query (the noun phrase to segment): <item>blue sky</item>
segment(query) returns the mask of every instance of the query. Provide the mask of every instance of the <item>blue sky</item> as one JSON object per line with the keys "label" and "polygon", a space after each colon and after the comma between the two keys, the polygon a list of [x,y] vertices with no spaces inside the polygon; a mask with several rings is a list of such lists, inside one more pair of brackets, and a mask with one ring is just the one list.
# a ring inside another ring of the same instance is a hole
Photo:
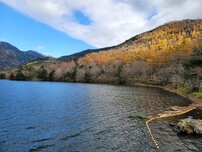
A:
{"label": "blue sky", "polygon": [[[7,6],[0,2],[0,21],[1,25],[0,32],[0,40],[8,42],[17,47],[21,50],[25,51],[30,50],[35,50],[43,54],[52,56],[57,57],[70,54],[87,49],[92,48],[96,48],[82,41],[73,38],[64,33],[54,29],[50,27],[31,18],[21,14],[13,9]],[[77,17],[80,23],[84,24],[88,24],[90,21],[86,19],[85,18],[81,13],[77,12],[76,13]]]}
{"label": "blue sky", "polygon": [[202,18],[202,10],[201,12],[202,5],[201,0],[122,0],[44,0],[0,0],[0,21],[1,25],[0,32],[0,39],[8,42],[16,46],[22,50],[35,50],[45,54],[57,57],[63,55],[67,55],[87,49],[92,48],[98,48],[116,45],[136,35],[154,28],[170,21],[188,19],[197,19]]}

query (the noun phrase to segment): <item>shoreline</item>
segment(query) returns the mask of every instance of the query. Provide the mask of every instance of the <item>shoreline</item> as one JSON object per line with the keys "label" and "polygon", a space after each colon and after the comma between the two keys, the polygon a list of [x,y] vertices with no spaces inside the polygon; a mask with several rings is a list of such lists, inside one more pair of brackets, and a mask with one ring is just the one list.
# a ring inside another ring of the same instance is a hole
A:
{"label": "shoreline", "polygon": [[202,107],[202,99],[196,98],[192,96],[190,95],[192,94],[186,94],[175,90],[171,88],[158,85],[146,84],[136,83],[138,84],[133,84],[133,86],[148,87],[158,88],[164,90],[178,95],[192,102],[191,104],[201,104]]}

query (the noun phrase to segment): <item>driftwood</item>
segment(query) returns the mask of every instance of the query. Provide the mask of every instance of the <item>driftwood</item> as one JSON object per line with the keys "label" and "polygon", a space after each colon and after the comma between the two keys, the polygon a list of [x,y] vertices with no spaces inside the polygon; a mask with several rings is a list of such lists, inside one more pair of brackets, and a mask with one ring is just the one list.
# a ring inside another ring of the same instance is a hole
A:
{"label": "driftwood", "polygon": [[152,139],[152,140],[154,143],[157,149],[158,147],[159,149],[159,146],[153,135],[151,130],[149,126],[149,123],[155,120],[164,118],[176,116],[184,114],[193,110],[199,107],[201,107],[201,104],[191,104],[191,105],[185,107],[181,107],[175,106],[170,108],[172,109],[170,111],[166,111],[163,113],[159,114],[155,116],[151,116],[147,118],[149,119],[146,121],[146,125]]}

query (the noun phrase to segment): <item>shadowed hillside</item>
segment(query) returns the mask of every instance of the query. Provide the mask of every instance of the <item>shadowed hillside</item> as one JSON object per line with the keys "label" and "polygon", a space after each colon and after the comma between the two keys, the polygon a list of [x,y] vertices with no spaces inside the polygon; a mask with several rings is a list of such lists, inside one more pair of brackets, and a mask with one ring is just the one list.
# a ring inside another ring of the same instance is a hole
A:
{"label": "shadowed hillside", "polygon": [[13,68],[18,67],[18,66],[29,62],[36,59],[43,58],[45,57],[41,54],[37,52],[33,51],[27,51],[25,52],[21,51],[17,48],[8,43],[4,42],[0,42],[0,70],[4,70]]}

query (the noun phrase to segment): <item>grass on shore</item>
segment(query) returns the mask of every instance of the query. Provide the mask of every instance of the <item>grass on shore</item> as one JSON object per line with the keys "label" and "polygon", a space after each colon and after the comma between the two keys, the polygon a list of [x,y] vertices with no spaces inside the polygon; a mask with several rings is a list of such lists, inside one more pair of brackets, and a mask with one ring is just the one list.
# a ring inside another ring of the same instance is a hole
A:
{"label": "grass on shore", "polygon": [[173,91],[180,94],[192,97],[202,102],[202,92],[200,91],[201,92],[196,92],[190,93],[188,88],[183,87],[179,87],[176,89],[170,89]]}
{"label": "grass on shore", "polygon": [[192,97],[200,99],[202,102],[202,92],[196,92],[191,94]]}

